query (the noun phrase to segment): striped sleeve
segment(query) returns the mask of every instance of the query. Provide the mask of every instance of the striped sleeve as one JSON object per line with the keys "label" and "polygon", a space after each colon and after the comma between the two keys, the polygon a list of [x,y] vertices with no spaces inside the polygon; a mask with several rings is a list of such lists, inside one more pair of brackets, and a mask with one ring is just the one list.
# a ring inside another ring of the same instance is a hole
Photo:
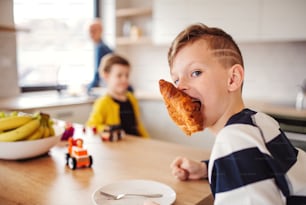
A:
{"label": "striped sleeve", "polygon": [[[276,121],[264,114],[253,112],[245,113],[241,116],[235,116],[217,136],[212,152],[209,164],[209,179],[212,191],[215,197],[215,205],[232,204],[244,205],[253,204],[286,204],[286,198],[294,193],[294,187],[300,187],[299,190],[305,188],[306,183],[304,175],[299,174],[300,181],[293,184],[290,176],[296,177],[297,171],[293,171],[293,169],[305,171],[305,166],[298,162],[299,151],[292,146],[284,134],[280,129]],[[303,151],[300,157],[304,158]]]}

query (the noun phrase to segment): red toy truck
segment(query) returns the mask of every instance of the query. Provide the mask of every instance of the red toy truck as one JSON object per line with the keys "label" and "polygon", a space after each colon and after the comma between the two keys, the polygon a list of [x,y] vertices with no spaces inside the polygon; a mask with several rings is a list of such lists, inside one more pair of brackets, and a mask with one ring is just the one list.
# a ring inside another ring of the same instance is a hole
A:
{"label": "red toy truck", "polygon": [[75,139],[74,140],[71,136],[68,140],[68,153],[66,153],[66,166],[67,164],[69,168],[73,170],[77,168],[86,167],[91,167],[93,162],[92,157],[90,154],[89,156],[87,150],[83,148],[83,140],[79,138]]}

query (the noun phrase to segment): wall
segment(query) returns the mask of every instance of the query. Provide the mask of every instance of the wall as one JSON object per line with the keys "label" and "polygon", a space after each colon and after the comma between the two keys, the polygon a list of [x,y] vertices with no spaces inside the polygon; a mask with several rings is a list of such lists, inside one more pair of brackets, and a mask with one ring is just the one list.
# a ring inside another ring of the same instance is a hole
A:
{"label": "wall", "polygon": [[139,102],[143,121],[149,133],[152,138],[186,145],[200,148],[205,149],[211,149],[214,141],[214,136],[208,130],[201,132],[196,133],[189,137],[184,134],[174,123],[170,118],[164,104],[161,100],[140,100]]}
{"label": "wall", "polygon": [[[294,103],[296,95],[298,91],[298,87],[306,77],[306,60],[305,56],[306,50],[306,42],[266,42],[264,43],[243,43],[239,44],[244,57],[245,67],[244,97],[248,99],[257,99],[271,102],[288,103]],[[167,62],[167,55],[168,47],[164,46],[160,47],[156,46],[133,46],[118,49],[118,51],[129,58],[132,63],[133,67],[131,78],[132,83],[137,89],[158,92],[158,79],[163,78],[170,79],[169,68]]]}
{"label": "wall", "polygon": [[[12,32],[6,32],[0,31],[0,73],[1,77],[0,82],[0,97],[5,97],[16,96],[19,92],[17,72],[16,49],[16,33]],[[13,0],[0,0],[0,25],[14,25],[13,14]]]}
{"label": "wall", "polygon": [[299,87],[306,78],[306,42],[268,42],[264,43],[258,43],[242,44],[240,45],[245,61],[245,66],[246,74],[245,78],[244,97],[284,104],[289,104],[294,105],[296,97]]}

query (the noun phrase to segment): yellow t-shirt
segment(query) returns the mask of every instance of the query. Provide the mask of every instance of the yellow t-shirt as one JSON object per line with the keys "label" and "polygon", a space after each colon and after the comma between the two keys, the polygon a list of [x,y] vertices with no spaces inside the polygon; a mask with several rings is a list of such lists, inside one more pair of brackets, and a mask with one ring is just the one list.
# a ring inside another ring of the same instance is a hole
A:
{"label": "yellow t-shirt", "polygon": [[[116,125],[121,124],[120,119],[120,106],[114,101],[110,95],[105,95],[96,100],[93,107],[92,111],[86,125],[92,127],[96,127],[98,132],[103,131],[104,127],[108,125]],[[146,138],[149,137],[148,133],[144,127],[140,119],[140,112],[137,100],[136,99],[131,92],[127,92],[127,97],[131,104],[133,108],[137,125],[138,132],[141,136]]]}

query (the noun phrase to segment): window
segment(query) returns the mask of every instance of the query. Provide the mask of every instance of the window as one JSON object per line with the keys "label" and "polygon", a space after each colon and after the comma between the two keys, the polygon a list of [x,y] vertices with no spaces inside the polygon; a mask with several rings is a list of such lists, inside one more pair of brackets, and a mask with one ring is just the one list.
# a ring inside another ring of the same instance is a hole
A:
{"label": "window", "polygon": [[94,15],[94,2],[91,0],[14,0],[14,18],[15,22],[18,26],[30,29],[30,32],[17,32],[17,51],[19,82],[20,87],[37,87],[65,85],[86,85],[92,80],[94,68],[94,53],[93,44],[89,37],[88,30],[88,25]]}

